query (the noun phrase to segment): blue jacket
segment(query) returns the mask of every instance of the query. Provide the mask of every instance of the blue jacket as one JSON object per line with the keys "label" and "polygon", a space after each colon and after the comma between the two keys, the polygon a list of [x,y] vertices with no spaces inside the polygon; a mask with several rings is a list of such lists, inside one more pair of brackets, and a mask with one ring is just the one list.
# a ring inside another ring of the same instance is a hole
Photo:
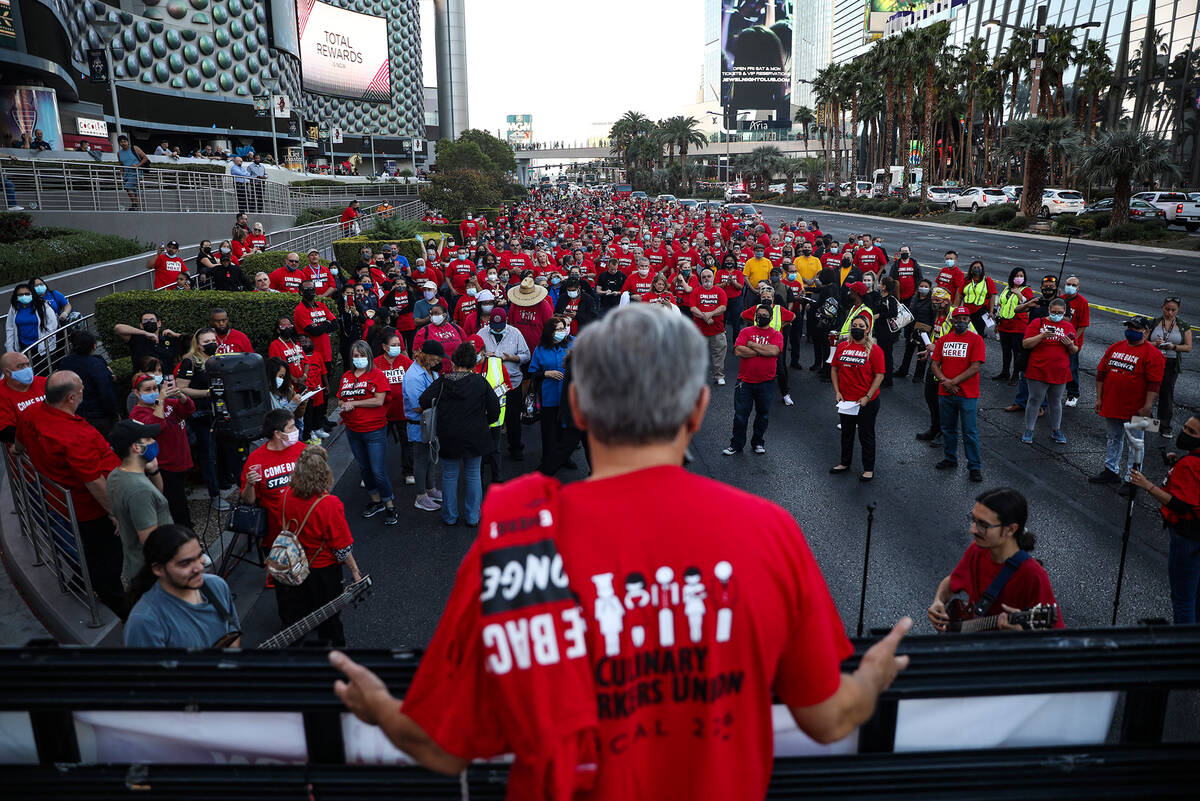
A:
{"label": "blue jacket", "polygon": [[405,413],[408,421],[407,428],[409,442],[421,442],[419,400],[426,389],[433,384],[435,377],[419,364],[414,363],[405,373],[402,381],[402,385]]}
{"label": "blue jacket", "polygon": [[558,407],[561,403],[563,380],[545,378],[544,373],[549,370],[564,371],[566,355],[574,340],[569,337],[563,343],[550,347],[538,346],[534,351],[527,372],[528,374],[542,378],[541,387],[541,404],[545,407]]}
{"label": "blue jacket", "polygon": [[60,360],[58,369],[72,371],[79,375],[83,385],[83,399],[76,413],[85,418],[118,417],[118,409],[113,377],[104,361],[95,355],[68,354]]}

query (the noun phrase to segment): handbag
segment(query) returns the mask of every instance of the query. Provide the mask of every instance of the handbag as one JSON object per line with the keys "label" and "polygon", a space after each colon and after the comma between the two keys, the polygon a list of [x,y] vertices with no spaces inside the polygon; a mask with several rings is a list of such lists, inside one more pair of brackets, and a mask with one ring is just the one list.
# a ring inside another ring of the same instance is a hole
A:
{"label": "handbag", "polygon": [[520,422],[524,425],[531,425],[539,421],[542,413],[541,394],[541,387],[539,382],[533,386],[525,397],[520,416]]}
{"label": "handbag", "polygon": [[267,526],[267,516],[266,509],[255,504],[239,503],[234,504],[227,519],[226,530],[239,534],[244,534],[259,540],[266,534]]}
{"label": "handbag", "polygon": [[888,320],[888,327],[893,333],[897,333],[916,319],[907,305],[903,304],[897,304],[897,312],[896,316]]}
{"label": "handbag", "polygon": [[[308,578],[311,568],[311,563],[299,539],[299,535],[311,514],[325,496],[316,499],[310,506],[299,526],[293,528],[289,525],[295,521],[287,521],[285,511],[288,494],[285,492],[281,505],[281,515],[285,521],[282,528],[271,547],[266,564],[268,572],[276,582],[285,586],[298,587]],[[314,560],[324,549],[323,543],[314,555]]]}
{"label": "handbag", "polygon": [[420,431],[422,441],[427,444],[430,452],[430,459],[432,464],[439,463],[440,445],[437,433],[438,424],[437,419],[437,408],[445,388],[445,381],[444,377],[437,398],[435,398],[431,407],[421,412]]}

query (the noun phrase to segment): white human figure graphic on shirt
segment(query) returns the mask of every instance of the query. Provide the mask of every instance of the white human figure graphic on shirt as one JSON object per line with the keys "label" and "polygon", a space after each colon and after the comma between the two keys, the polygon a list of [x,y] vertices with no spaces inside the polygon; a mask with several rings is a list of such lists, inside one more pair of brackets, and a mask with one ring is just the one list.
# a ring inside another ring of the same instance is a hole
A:
{"label": "white human figure graphic on shirt", "polygon": [[624,608],[614,589],[612,572],[594,575],[592,579],[596,587],[597,595],[594,605],[594,617],[604,638],[606,655],[611,657],[620,654],[620,636],[623,629]]}
{"label": "white human figure graphic on shirt", "polygon": [[671,647],[675,644],[674,621],[674,611],[671,605],[679,603],[679,585],[674,580],[674,572],[669,566],[662,566],[657,569],[655,576],[659,593],[659,647]]}
{"label": "white human figure graphic on shirt", "polygon": [[684,613],[688,620],[690,638],[693,643],[698,643],[702,640],[703,620],[706,609],[705,600],[707,596],[706,588],[702,582],[700,570],[695,566],[686,568],[683,578],[682,596]]}
{"label": "white human figure graphic on shirt", "polygon": [[731,635],[732,613],[730,606],[733,600],[733,594],[730,582],[733,570],[731,564],[727,561],[722,560],[714,566],[714,574],[720,585],[719,605],[717,613],[716,642],[728,642]]}
{"label": "white human figure graphic on shirt", "polygon": [[626,594],[624,600],[625,609],[632,614],[630,630],[631,640],[634,646],[640,648],[645,642],[645,626],[640,623],[645,620],[646,613],[641,611],[651,603],[651,595],[646,588],[646,582],[644,576],[639,572],[633,572],[626,576],[625,581]]}

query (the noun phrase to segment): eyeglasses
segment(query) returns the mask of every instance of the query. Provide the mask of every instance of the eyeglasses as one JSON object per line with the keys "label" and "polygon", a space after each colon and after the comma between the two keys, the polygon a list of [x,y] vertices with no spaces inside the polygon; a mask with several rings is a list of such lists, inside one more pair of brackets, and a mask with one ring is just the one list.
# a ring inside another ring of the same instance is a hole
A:
{"label": "eyeglasses", "polygon": [[1179,306],[1182,300],[1178,297],[1174,296],[1169,296],[1164,298],[1164,305],[1167,303],[1174,303]]}
{"label": "eyeglasses", "polygon": [[286,262],[289,263],[298,263],[300,259],[287,259]]}
{"label": "eyeglasses", "polygon": [[995,523],[991,523],[980,520],[970,513],[967,516],[968,523],[974,526],[981,531],[985,532],[989,530],[990,528],[1003,526],[1004,524],[999,522]]}

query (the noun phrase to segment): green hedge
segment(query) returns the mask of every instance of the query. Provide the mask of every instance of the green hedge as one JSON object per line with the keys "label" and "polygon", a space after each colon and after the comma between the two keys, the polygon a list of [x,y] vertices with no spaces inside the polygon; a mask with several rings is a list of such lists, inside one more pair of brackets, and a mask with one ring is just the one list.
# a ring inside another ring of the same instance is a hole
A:
{"label": "green hedge", "polygon": [[30,229],[28,238],[6,244],[0,248],[0,284],[13,283],[50,275],[84,266],[132,256],[147,251],[150,246],[116,235],[62,228],[35,228]]}
{"label": "green hedge", "polygon": [[1029,224],[1028,218],[1023,215],[1018,214],[1011,219],[1000,223],[999,227],[1004,230],[1011,231],[1024,231],[1028,228]]}
{"label": "green hedge", "polygon": [[897,210],[897,214],[902,217],[910,217],[914,216],[920,212],[921,206],[919,202],[915,201],[904,201],[899,206]]}
{"label": "green hedge", "polygon": [[10,243],[25,239],[30,236],[33,225],[31,216],[22,212],[6,212],[0,214],[0,243]]}
{"label": "green hedge", "polygon": [[1054,220],[1051,224],[1051,231],[1056,234],[1067,235],[1068,231],[1067,229],[1072,227],[1080,229],[1084,234],[1094,233],[1097,229],[1097,225],[1096,220],[1090,217],[1068,216]]}
{"label": "green hedge", "polygon": [[1083,228],[1078,223],[1085,220],[1091,221],[1093,225],[1094,230],[1101,230],[1108,227],[1111,223],[1112,213],[1104,210],[1099,212],[1091,212],[1082,215],[1078,215],[1075,219],[1077,226]]}
{"label": "green hedge", "polygon": [[329,220],[340,217],[341,210],[324,208],[309,208],[303,210],[298,214],[295,222],[295,226],[302,226],[311,224],[317,222]]}
{"label": "green hedge", "polygon": [[[254,274],[261,271],[269,274],[280,267],[285,266],[286,256],[290,251],[277,250],[246,255],[240,261],[239,267],[248,278],[253,279]],[[307,253],[300,253],[301,264],[307,264]],[[319,263],[328,267],[328,259],[319,258]]]}
{"label": "green hedge", "polygon": [[1012,204],[1006,204],[1000,205],[988,206],[980,210],[976,215],[976,222],[981,225],[997,225],[1011,221],[1017,216],[1017,208]]}
{"label": "green hedge", "polygon": [[154,311],[166,327],[189,338],[197,329],[208,326],[210,308],[221,307],[228,312],[232,326],[246,334],[264,357],[274,336],[275,324],[280,317],[291,317],[299,299],[291,293],[227,292],[207,291],[159,291],[139,290],[117,293],[100,298],[95,305],[96,328],[108,354],[114,359],[130,356],[126,345],[113,331],[113,326],[118,323],[137,325],[143,312]]}
{"label": "green hedge", "polygon": [[421,238],[397,239],[376,238],[373,232],[371,236],[364,235],[336,240],[333,244],[335,258],[346,270],[352,270],[359,262],[360,257],[359,252],[364,245],[371,247],[376,253],[385,245],[396,245],[400,253],[413,265],[418,257],[424,258],[425,249],[423,242],[431,239],[444,238],[443,234],[431,233],[422,234]]}
{"label": "green hedge", "polygon": [[314,178],[312,179],[307,179],[291,182],[289,186],[300,187],[331,187],[329,186],[341,187],[352,186],[348,182],[329,178]]}

